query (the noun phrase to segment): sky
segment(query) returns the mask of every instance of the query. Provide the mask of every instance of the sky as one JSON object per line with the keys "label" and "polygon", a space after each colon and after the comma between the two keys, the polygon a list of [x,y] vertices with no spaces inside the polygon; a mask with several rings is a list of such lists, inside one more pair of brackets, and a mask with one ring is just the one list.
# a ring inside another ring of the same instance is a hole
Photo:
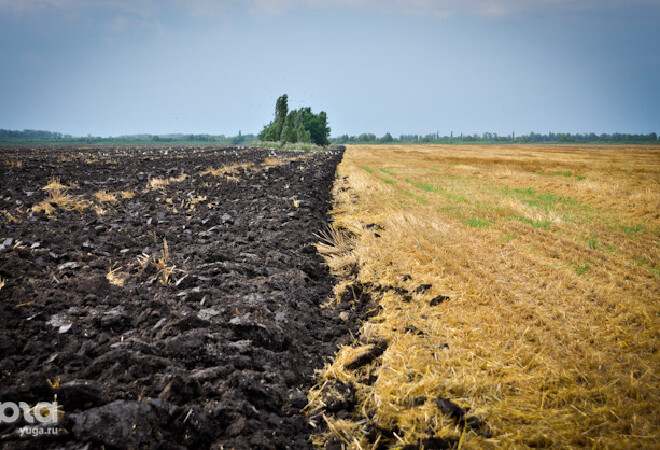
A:
{"label": "sky", "polygon": [[203,133],[232,135],[256,132],[273,117],[276,97],[287,92],[292,107],[306,106],[327,112],[333,135],[390,132],[394,135],[437,132],[442,135],[491,131],[501,134],[556,131],[571,132],[660,132],[660,0],[126,0],[0,0],[0,129],[46,129],[74,135],[112,136],[143,133]]}

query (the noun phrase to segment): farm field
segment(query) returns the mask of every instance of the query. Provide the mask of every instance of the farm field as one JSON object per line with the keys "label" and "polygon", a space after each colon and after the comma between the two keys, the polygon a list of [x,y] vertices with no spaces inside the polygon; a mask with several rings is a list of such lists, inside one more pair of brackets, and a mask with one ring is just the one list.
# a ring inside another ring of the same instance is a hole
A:
{"label": "farm field", "polygon": [[332,183],[341,152],[271,154],[268,150],[214,147],[119,147],[42,149],[2,149],[0,188],[0,402],[58,402],[61,408],[60,435],[21,436],[17,429],[26,423],[0,424],[0,449],[37,448],[139,448],[143,449],[224,448],[307,448],[311,429],[303,412],[314,370],[348,338],[353,325],[337,318],[337,310],[320,307],[332,292],[333,281],[314,246],[316,232],[326,224]]}
{"label": "farm field", "polygon": [[318,384],[310,393],[310,414],[317,427],[315,444],[329,448],[569,448],[648,448],[657,446],[660,397],[658,348],[660,284],[660,146],[512,146],[350,145],[339,167],[334,192],[333,228],[318,247],[341,282],[335,288],[337,300],[371,305],[373,317],[363,324],[353,343],[343,347],[318,375]]}

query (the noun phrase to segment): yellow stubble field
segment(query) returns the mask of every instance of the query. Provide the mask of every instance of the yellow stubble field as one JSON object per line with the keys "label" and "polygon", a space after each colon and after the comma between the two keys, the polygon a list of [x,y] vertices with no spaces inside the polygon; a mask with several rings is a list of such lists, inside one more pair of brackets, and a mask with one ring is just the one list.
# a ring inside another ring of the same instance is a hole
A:
{"label": "yellow stubble field", "polygon": [[[350,146],[340,166],[335,187],[334,226],[335,244],[324,249],[330,267],[345,281],[397,286],[413,293],[411,302],[390,291],[379,297],[381,312],[364,324],[354,344],[341,349],[319,375],[319,386],[334,379],[354,384],[358,402],[349,418],[326,417],[326,431],[315,438],[319,446],[333,438],[347,448],[372,448],[377,445],[398,446],[418,444],[428,437],[445,438],[463,448],[540,447],[646,448],[657,445],[660,403],[658,342],[660,285],[660,146],[419,145],[389,146]],[[387,350],[368,366],[352,371],[345,364],[373,338],[387,340]],[[438,407],[438,398],[448,399],[485,424],[480,430],[455,421]],[[427,292],[415,293],[416,285],[433,284]],[[375,429],[382,433],[375,441],[365,435]],[[311,405],[319,402],[318,390],[310,393]],[[431,305],[430,300],[442,295],[450,299]]]}

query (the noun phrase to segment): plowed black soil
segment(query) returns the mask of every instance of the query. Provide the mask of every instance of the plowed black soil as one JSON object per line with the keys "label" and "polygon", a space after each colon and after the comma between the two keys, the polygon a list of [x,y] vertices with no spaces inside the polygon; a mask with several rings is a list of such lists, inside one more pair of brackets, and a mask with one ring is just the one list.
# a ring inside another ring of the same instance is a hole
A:
{"label": "plowed black soil", "polygon": [[[3,160],[20,160],[23,164],[2,165],[0,209],[12,214],[0,217],[0,275],[6,282],[0,293],[0,402],[25,402],[31,405],[57,397],[65,415],[58,425],[65,430],[60,436],[21,437],[16,430],[26,423],[0,424],[1,448],[164,448],[309,448],[309,426],[302,413],[313,372],[350,332],[335,310],[319,307],[331,294],[333,282],[314,246],[315,234],[326,224],[331,184],[341,152],[277,155],[284,163],[273,167],[261,164],[268,155],[266,150],[214,148],[160,149],[0,150]],[[57,209],[52,217],[30,211],[30,207],[47,196],[42,188],[52,176],[71,186],[67,193],[84,197],[105,210],[96,212],[91,207],[82,213]],[[241,162],[254,162],[254,167],[234,170],[232,178],[199,174],[203,169]],[[134,191],[136,197],[106,204],[93,200],[95,191]],[[162,256],[164,239],[169,247],[168,267],[175,267],[166,285],[153,261]],[[174,178],[184,173],[190,177],[157,190],[145,189],[150,178]],[[105,276],[114,267],[124,286],[112,285]],[[46,380],[60,378],[61,387],[53,389]],[[151,257],[143,268],[137,258],[143,254]]]}

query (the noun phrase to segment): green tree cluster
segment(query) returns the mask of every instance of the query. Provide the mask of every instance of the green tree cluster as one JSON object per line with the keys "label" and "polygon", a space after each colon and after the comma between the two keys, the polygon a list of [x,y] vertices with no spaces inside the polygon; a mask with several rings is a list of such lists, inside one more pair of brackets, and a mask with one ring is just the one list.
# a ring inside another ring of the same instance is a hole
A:
{"label": "green tree cluster", "polygon": [[285,93],[276,100],[275,119],[264,127],[259,136],[262,141],[275,141],[297,143],[312,143],[324,146],[329,144],[330,128],[327,123],[327,117],[326,113],[322,111],[318,114],[314,114],[309,107],[302,108],[295,110],[289,111],[288,106],[288,97]]}

